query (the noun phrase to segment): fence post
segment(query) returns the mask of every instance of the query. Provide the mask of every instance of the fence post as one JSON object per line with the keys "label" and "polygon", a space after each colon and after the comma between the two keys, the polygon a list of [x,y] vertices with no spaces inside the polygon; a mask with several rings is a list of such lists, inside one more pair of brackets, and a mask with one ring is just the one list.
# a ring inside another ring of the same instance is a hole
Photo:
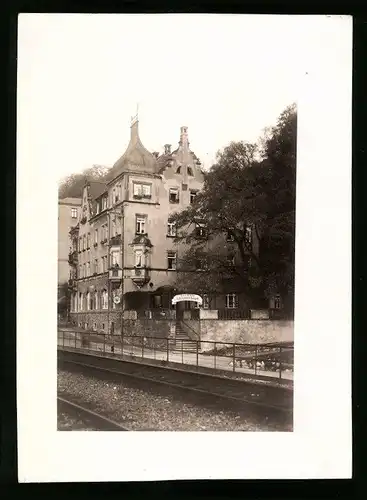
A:
{"label": "fence post", "polygon": [[216,350],[217,352],[216,346],[216,342],[214,342],[214,371],[216,371]]}
{"label": "fence post", "polygon": [[198,372],[199,362],[199,341],[196,341],[196,366]]}
{"label": "fence post", "polygon": [[167,336],[166,341],[166,346],[167,360],[167,364],[169,361],[169,339]]}
{"label": "fence post", "polygon": [[64,347],[65,335],[65,331],[63,331],[63,349]]}
{"label": "fence post", "polygon": [[258,359],[257,357],[258,353],[257,348],[258,350],[258,346],[256,343],[255,348],[255,375],[257,375],[257,359]]}
{"label": "fence post", "polygon": [[103,335],[103,352],[105,355],[105,337],[106,337],[104,333]]}
{"label": "fence post", "polygon": [[75,343],[75,350],[76,348],[76,331],[74,335]]}
{"label": "fence post", "polygon": [[233,372],[235,372],[235,344],[233,344]]}
{"label": "fence post", "polygon": [[144,336],[142,336],[142,359],[144,359],[144,344],[145,346],[144,341]]}
{"label": "fence post", "polygon": [[282,370],[282,348],[280,345],[279,350],[279,376],[280,380],[282,378],[281,374]]}
{"label": "fence post", "polygon": [[181,362],[183,365],[183,342],[181,339]]}

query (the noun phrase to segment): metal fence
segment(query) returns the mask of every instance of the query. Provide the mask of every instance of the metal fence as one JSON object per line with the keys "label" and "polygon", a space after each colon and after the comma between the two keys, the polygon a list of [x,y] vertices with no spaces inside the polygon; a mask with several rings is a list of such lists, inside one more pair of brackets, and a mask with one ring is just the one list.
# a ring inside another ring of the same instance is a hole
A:
{"label": "metal fence", "polygon": [[166,337],[123,336],[58,329],[58,346],[62,347],[78,349],[117,356],[126,356],[136,360],[158,361],[164,364],[173,363],[190,366],[202,371],[206,369],[215,372],[232,372],[238,374],[250,374],[261,378],[265,377],[293,380],[294,354],[293,343],[285,344],[245,344],[222,342],[186,340],[182,340]]}

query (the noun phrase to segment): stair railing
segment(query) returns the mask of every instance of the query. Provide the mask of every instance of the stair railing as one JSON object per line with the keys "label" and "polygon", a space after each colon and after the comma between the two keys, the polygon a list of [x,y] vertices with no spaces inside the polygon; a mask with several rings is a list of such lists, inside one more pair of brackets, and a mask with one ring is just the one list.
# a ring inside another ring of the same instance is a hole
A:
{"label": "stair railing", "polygon": [[197,332],[189,325],[183,320],[181,320],[181,321],[189,331],[193,333],[195,338],[192,340],[199,341],[200,341],[200,334]]}

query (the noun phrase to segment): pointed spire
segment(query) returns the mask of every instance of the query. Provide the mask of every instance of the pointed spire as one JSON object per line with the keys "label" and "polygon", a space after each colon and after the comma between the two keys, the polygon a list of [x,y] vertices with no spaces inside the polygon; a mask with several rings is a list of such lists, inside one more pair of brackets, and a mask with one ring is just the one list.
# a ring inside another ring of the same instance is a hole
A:
{"label": "pointed spire", "polygon": [[131,141],[136,142],[139,140],[139,136],[138,125],[139,121],[138,117],[139,105],[137,102],[136,115],[131,117]]}

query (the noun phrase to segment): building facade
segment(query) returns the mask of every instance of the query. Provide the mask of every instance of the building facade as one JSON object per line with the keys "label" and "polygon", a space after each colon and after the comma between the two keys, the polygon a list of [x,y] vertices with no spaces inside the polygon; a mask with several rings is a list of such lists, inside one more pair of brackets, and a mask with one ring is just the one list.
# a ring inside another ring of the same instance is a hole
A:
{"label": "building facade", "polygon": [[177,262],[184,248],[174,242],[175,228],[169,217],[189,205],[203,185],[204,178],[198,158],[190,149],[187,126],[181,127],[179,144],[177,150],[171,151],[171,146],[167,144],[163,154],[151,153],[143,146],[139,136],[138,119],[132,121],[130,141],[126,151],[113,167],[106,183],[89,182],[84,187],[78,224],[70,232],[71,244],[69,260],[73,282],[71,300],[71,320],[80,327],[113,333],[120,332],[123,319],[131,317],[131,311],[137,316],[151,317],[155,314],[168,314],[172,309],[171,300],[174,294],[177,271]]}
{"label": "building facade", "polygon": [[81,198],[65,198],[59,200],[58,205],[58,285],[62,286],[67,283],[70,278],[69,253],[70,241],[70,231],[78,224],[81,208]]}

